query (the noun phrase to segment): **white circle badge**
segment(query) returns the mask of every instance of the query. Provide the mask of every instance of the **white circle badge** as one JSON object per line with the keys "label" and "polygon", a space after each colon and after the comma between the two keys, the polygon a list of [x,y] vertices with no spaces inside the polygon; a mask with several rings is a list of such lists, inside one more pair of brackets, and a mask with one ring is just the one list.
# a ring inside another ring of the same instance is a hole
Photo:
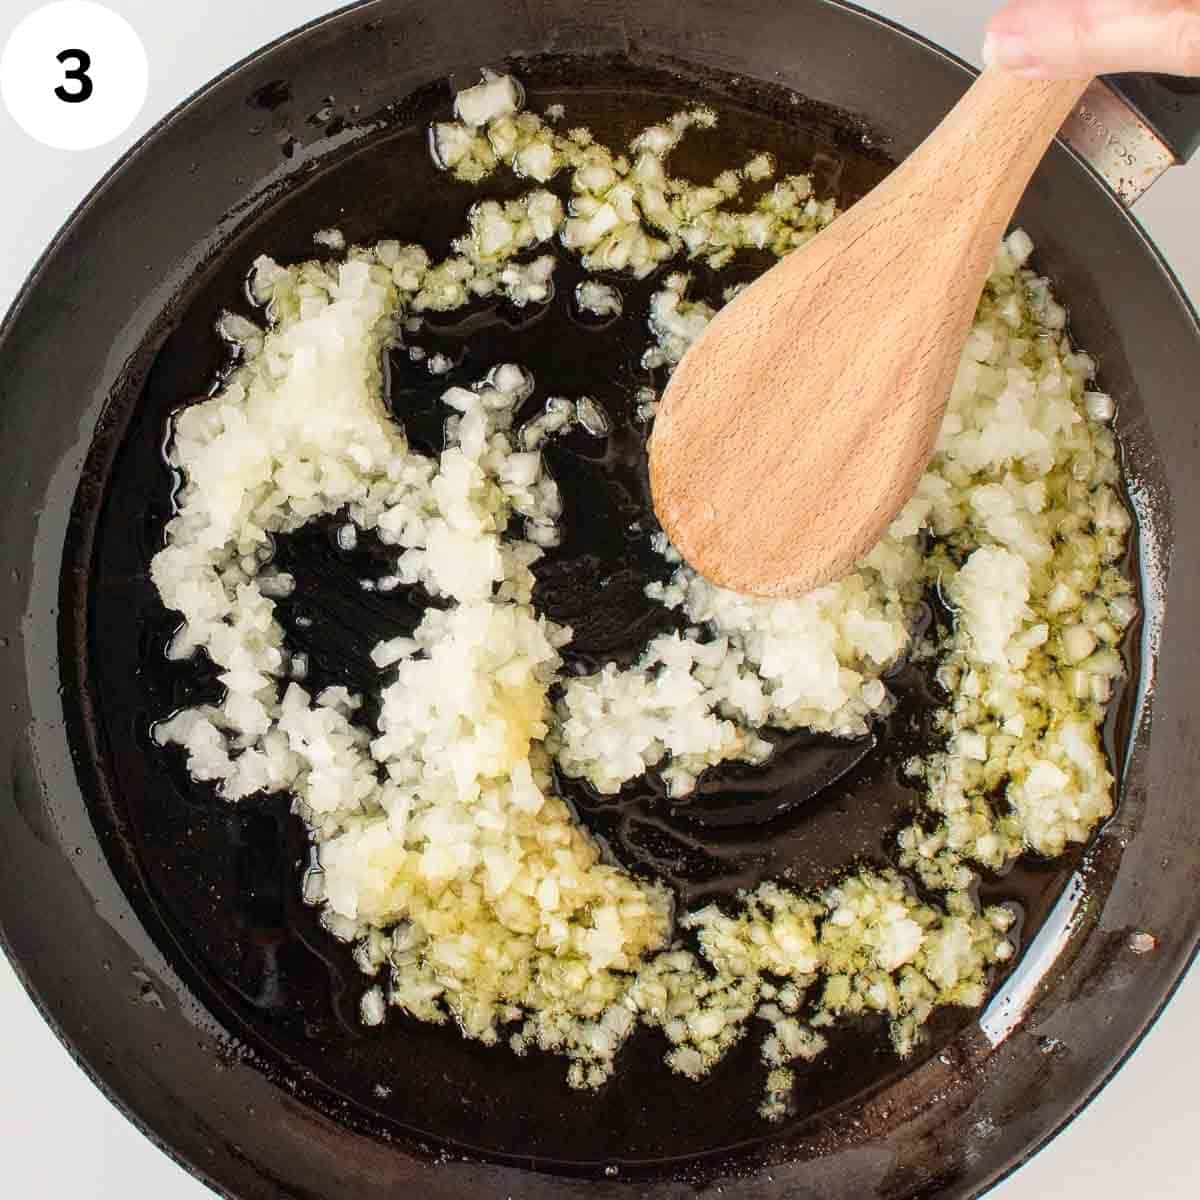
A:
{"label": "white circle badge", "polygon": [[148,88],[148,61],[142,41],[132,26],[115,12],[90,0],[59,0],[34,11],[19,24],[9,38],[0,57],[0,95],[13,118],[32,138],[55,149],[90,150],[108,143],[128,129],[143,106]]}

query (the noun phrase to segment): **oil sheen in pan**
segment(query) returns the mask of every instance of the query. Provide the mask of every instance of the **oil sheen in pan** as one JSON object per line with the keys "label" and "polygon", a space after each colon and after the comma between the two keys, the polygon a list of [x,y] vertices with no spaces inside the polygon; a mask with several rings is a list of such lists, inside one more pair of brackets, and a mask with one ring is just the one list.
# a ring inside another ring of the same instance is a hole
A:
{"label": "oil sheen in pan", "polygon": [[[206,663],[168,663],[164,650],[177,621],[162,610],[146,572],[170,513],[171,479],[161,455],[164,424],[182,398],[205,393],[224,358],[211,326],[218,310],[238,303],[247,266],[259,252],[290,260],[313,256],[312,232],[337,220],[351,241],[397,235],[443,251],[477,192],[434,172],[426,156],[426,120],[447,110],[446,92],[433,88],[411,121],[324,167],[232,243],[195,285],[157,360],[110,477],[96,540],[90,618],[92,667],[113,798],[93,815],[119,835],[121,881],[170,936],[163,950],[264,1069],[345,1122],[406,1131],[435,1142],[517,1161],[576,1165],[680,1161],[778,1133],[756,1115],[765,1071],[750,1036],[699,1086],[666,1070],[659,1035],[643,1031],[623,1050],[614,1081],[596,1094],[569,1090],[562,1060],[537,1053],[521,1059],[391,1013],[384,1028],[365,1030],[357,1019],[364,978],[300,899],[308,845],[286,797],[260,797],[232,807],[188,779],[179,754],[154,746],[148,730],[164,713],[220,694]],[[643,597],[644,584],[670,570],[648,547],[652,521],[644,463],[645,428],[635,421],[635,390],[664,383],[640,368],[648,300],[659,280],[609,279],[624,294],[624,318],[604,324],[579,319],[568,300],[582,273],[563,256],[553,304],[524,310],[490,306],[428,322],[411,340],[456,365],[437,377],[402,351],[389,357],[389,404],[418,447],[436,451],[442,435],[441,390],[479,378],[496,361],[520,361],[539,381],[530,412],[553,394],[594,396],[611,418],[608,438],[573,432],[546,451],[564,497],[564,542],[538,566],[537,605],[576,630],[567,669],[585,671],[610,660],[628,664],[653,633],[676,627],[677,617]],[[604,798],[574,780],[559,780],[564,794],[610,855],[636,872],[668,880],[685,903],[727,898],[739,888],[782,873],[798,888],[824,883],[857,863],[888,864],[897,827],[910,818],[918,796],[899,776],[900,763],[931,743],[936,690],[923,670],[905,666],[890,681],[900,704],[866,739],[848,743],[801,733],[777,736],[777,756],[758,771],[734,764],[708,773],[694,797],[672,802],[651,778]],[[369,695],[378,677],[367,656],[375,640],[414,628],[428,599],[415,592],[364,592],[358,580],[381,574],[382,548],[366,536],[346,551],[330,518],[277,541],[277,560],[300,584],[277,608],[292,651],[308,655],[307,687],[342,682]],[[783,171],[814,171],[818,190],[850,203],[887,171],[878,155],[856,147],[834,117],[794,105],[788,94],[714,79],[710,100],[722,115],[718,132],[686,140],[672,166],[700,179],[763,149],[775,154]],[[566,64],[552,60],[521,68],[534,108],[558,102],[610,145],[697,98],[694,87],[664,72],[598,60]],[[866,1020],[834,1029],[828,1053],[799,1071],[797,1124],[810,1121],[901,1077],[911,1066],[892,1055],[881,1022]],[[1035,934],[1081,856],[1078,851],[1053,862],[1025,861],[980,885],[984,899],[1017,904],[1026,941]],[[697,292],[716,302],[723,288],[767,264],[744,259],[719,275],[692,266]],[[941,1010],[918,1062],[979,1018],[973,1011]],[[1108,728],[1109,753],[1116,756],[1127,735],[1127,704],[1118,696]],[[498,175],[486,194],[516,194],[521,183]],[[925,619],[943,624],[949,617],[931,602]]]}

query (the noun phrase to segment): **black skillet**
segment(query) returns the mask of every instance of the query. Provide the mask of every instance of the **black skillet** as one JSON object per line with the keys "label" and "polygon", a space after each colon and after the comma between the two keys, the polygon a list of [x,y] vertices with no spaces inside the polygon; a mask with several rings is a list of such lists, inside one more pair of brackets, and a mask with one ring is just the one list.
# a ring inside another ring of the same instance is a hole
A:
{"label": "black skillet", "polygon": [[[241,297],[241,279],[254,254],[310,255],[315,228],[445,242],[474,194],[432,172],[422,131],[482,65],[515,65],[538,106],[558,99],[608,141],[700,95],[723,112],[722,131],[680,153],[676,167],[697,177],[764,145],[848,203],[921,139],[970,81],[962,64],[879,19],[827,0],[599,3],[450,0],[434,5],[376,0],[315,23],[236,67],[165,121],[96,190],[45,255],[0,332],[0,653],[9,711],[0,728],[0,829],[8,867],[0,876],[0,919],[7,951],[44,1014],[85,1069],[149,1136],[224,1194],[250,1200],[398,1197],[961,1197],[979,1194],[1046,1140],[1099,1089],[1153,1020],[1190,961],[1200,935],[1197,648],[1190,624],[1200,605],[1200,415],[1190,389],[1200,374],[1200,330],[1169,270],[1100,180],[1062,145],[1051,151],[1019,214],[1070,309],[1077,341],[1101,355],[1103,385],[1113,392],[1140,532],[1130,560],[1142,574],[1145,620],[1125,651],[1135,674],[1108,727],[1121,807],[1086,852],[983,881],[985,895],[1021,902],[1026,953],[985,1013],[942,1013],[918,1058],[897,1064],[875,1025],[841,1031],[832,1052],[802,1075],[795,1119],[773,1130],[753,1116],[762,1076],[750,1041],[700,1088],[673,1079],[649,1036],[626,1049],[617,1081],[594,1097],[569,1092],[558,1060],[512,1058],[397,1019],[368,1035],[353,1018],[361,980],[297,900],[304,839],[281,798],[223,806],[148,741],[149,722],[212,687],[201,671],[168,669],[160,653],[173,621],[157,607],[144,575],[170,501],[159,451],[167,412],[206,389],[223,360],[212,316]],[[716,894],[784,867],[802,884],[861,861],[886,861],[892,828],[912,803],[894,767],[923,737],[931,696],[919,674],[900,674],[901,714],[857,747],[790,738],[769,777],[718,773],[692,804],[673,807],[649,788],[610,804],[573,789],[582,816],[633,867],[671,879],[688,897]],[[486,310],[465,330],[449,321],[425,337],[463,360],[452,380],[475,378],[497,357],[518,357],[560,391],[599,390],[620,420],[608,444],[566,441],[553,462],[568,498],[569,537],[543,571],[540,602],[578,628],[577,665],[631,655],[662,618],[638,600],[651,560],[631,522],[646,515],[639,443],[623,407],[638,376],[631,334],[582,326],[561,301],[534,314]],[[320,616],[326,633],[310,645],[315,672],[352,679],[374,631],[416,619],[414,604],[373,607],[342,587],[362,565],[340,554],[319,526],[279,547],[304,577],[295,615]],[[430,382],[394,363],[391,404],[419,443],[438,439]],[[1165,112],[1140,81],[1139,105],[1184,147],[1196,129],[1194,98],[1176,84]],[[1109,116],[1092,110],[1083,122],[1110,152],[1124,148]],[[729,824],[733,801],[749,802],[753,820]],[[1153,934],[1152,951],[1134,954],[1131,935]],[[627,308],[643,305],[649,286],[627,289]]]}

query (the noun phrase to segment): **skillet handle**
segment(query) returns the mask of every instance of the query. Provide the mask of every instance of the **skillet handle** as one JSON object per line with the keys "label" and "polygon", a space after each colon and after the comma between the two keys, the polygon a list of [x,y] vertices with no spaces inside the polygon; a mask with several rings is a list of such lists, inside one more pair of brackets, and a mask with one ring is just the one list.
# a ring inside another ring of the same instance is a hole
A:
{"label": "skillet handle", "polygon": [[1186,162],[1200,147],[1200,79],[1144,74],[1120,74],[1095,80],[1062,128],[1062,137],[1105,179],[1128,208],[1171,166]]}
{"label": "skillet handle", "polygon": [[1200,79],[1158,74],[1121,74],[1108,77],[1107,81],[1158,134],[1180,163],[1186,163],[1200,147]]}

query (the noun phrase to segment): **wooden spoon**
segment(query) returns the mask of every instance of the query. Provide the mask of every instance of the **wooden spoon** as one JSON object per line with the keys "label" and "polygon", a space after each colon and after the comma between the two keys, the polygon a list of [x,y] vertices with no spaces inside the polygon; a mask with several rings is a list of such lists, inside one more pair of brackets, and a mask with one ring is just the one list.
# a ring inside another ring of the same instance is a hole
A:
{"label": "wooden spoon", "polygon": [[1034,81],[989,68],[923,144],[883,182],[807,245],[787,256],[721,311],[679,364],[664,395],[650,445],[650,476],[656,513],[674,545],[691,565],[717,584],[754,595],[796,595],[848,571],[875,545],[914,490],[932,454],[950,389],[997,246],[1038,163],[1089,81]]}

